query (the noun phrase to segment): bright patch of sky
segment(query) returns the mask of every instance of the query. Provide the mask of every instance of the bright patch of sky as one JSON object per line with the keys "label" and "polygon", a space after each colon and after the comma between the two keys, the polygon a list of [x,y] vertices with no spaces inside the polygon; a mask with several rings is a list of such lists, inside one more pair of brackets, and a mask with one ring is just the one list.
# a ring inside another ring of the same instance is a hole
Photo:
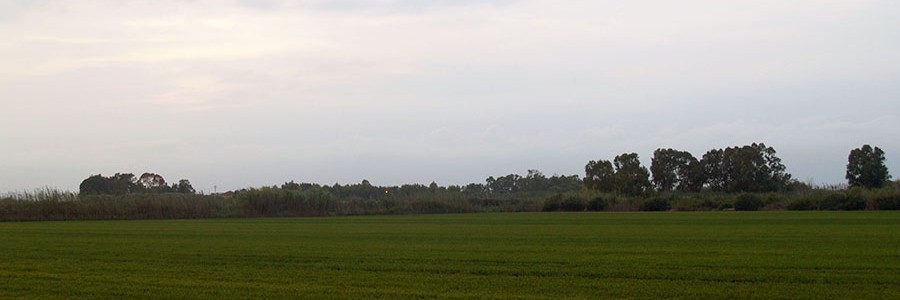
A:
{"label": "bright patch of sky", "polygon": [[157,172],[171,181],[188,177],[199,190],[211,191],[280,184],[288,180],[329,184],[368,181],[384,185],[437,182],[442,185],[482,182],[487,177],[538,169],[547,174],[582,174],[585,162],[636,151],[648,167],[654,148],[684,149],[699,157],[709,149],[763,142],[774,147],[794,178],[820,183],[841,183],[849,151],[866,143],[886,151],[890,171],[900,175],[900,2],[859,0],[741,1],[429,1],[395,0],[288,1],[270,0],[214,1],[0,1],[0,193],[49,186],[76,191],[81,180],[93,174]]}

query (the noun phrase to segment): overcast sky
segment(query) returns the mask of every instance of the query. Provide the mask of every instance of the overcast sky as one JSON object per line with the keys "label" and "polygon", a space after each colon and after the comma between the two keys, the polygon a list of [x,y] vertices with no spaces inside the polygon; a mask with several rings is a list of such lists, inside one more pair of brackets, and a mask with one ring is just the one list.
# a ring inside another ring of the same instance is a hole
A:
{"label": "overcast sky", "polygon": [[774,147],[794,178],[817,183],[842,183],[849,150],[869,143],[885,150],[889,170],[900,176],[900,1],[833,0],[673,1],[541,1],[408,0],[268,1],[32,1],[0,0],[0,193],[47,187],[76,191],[81,180],[93,174],[156,172],[173,182],[188,177],[198,190],[211,191],[280,184],[290,180],[321,183],[357,183],[364,179],[380,185],[437,182],[442,185],[482,182],[487,177],[538,169],[547,174],[582,175],[585,162],[636,151],[648,168],[654,148],[685,149],[700,158],[707,150],[762,142]]}

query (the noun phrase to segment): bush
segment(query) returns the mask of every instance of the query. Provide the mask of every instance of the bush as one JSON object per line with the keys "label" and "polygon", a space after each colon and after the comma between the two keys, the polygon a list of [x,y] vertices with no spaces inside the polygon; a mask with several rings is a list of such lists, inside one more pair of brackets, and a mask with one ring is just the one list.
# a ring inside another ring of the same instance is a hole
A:
{"label": "bush", "polygon": [[458,203],[453,203],[450,201],[422,200],[424,201],[416,201],[407,204],[402,211],[406,213],[422,214],[458,213],[467,212],[471,211],[464,202]]}
{"label": "bush", "polygon": [[698,209],[707,210],[720,209],[720,204],[719,204],[715,201],[713,199],[705,198],[701,200],[700,201],[696,208]]}
{"label": "bush", "polygon": [[568,196],[562,200],[560,209],[564,211],[585,211],[587,204],[585,200],[580,198],[576,196]]}
{"label": "bush", "polygon": [[759,195],[753,194],[741,194],[734,203],[734,209],[737,211],[757,211],[763,204],[762,200],[761,200]]}
{"label": "bush", "polygon": [[599,197],[596,197],[592,199],[587,203],[587,209],[590,211],[602,211],[606,209],[607,205],[607,203],[603,198]]}
{"label": "bush", "polygon": [[670,210],[671,206],[668,200],[661,198],[657,197],[653,197],[646,200],[639,206],[639,211],[665,211]]}
{"label": "bush", "polygon": [[816,203],[812,199],[806,198],[801,198],[789,203],[786,207],[787,210],[816,210],[817,208]]}
{"label": "bush", "polygon": [[787,201],[787,197],[783,194],[773,193],[767,193],[763,202],[763,205],[759,208],[762,210],[784,210]]}
{"label": "bush", "polygon": [[893,194],[881,195],[877,196],[874,200],[879,210],[900,210],[900,194],[895,193]]}
{"label": "bush", "polygon": [[545,199],[542,205],[542,209],[541,210],[546,212],[553,211],[560,211],[561,203],[561,195],[558,195]]}
{"label": "bush", "polygon": [[587,208],[587,203],[582,199],[578,197],[573,195],[565,196],[561,194],[557,194],[544,200],[541,211],[583,211]]}
{"label": "bush", "polygon": [[847,193],[838,192],[825,195],[818,203],[818,208],[825,210],[860,210],[865,209],[866,203],[858,192],[854,193]]}

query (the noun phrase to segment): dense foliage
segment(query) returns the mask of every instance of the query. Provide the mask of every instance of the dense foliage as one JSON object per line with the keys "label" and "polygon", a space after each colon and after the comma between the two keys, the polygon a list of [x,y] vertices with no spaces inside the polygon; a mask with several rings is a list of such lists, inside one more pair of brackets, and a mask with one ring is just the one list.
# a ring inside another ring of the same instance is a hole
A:
{"label": "dense foliage", "polygon": [[743,193],[739,194],[707,191],[698,193],[660,192],[639,196],[597,192],[586,189],[559,193],[547,191],[538,192],[496,193],[472,187],[410,185],[382,187],[363,182],[358,184],[324,186],[315,184],[288,182],[279,187],[250,188],[228,193],[209,195],[174,193],[135,193],[119,195],[80,195],[68,192],[49,190],[0,196],[0,221],[101,219],[145,219],[300,216],[492,212],[563,211],[654,211],[665,210],[688,211],[734,210],[900,210],[900,182],[892,182],[879,189],[852,188],[847,190],[807,189],[786,193]]}
{"label": "dense foliage", "polygon": [[658,149],[651,160],[650,170],[642,166],[636,153],[627,153],[616,156],[612,162],[604,160],[587,162],[584,180],[575,175],[545,175],[537,170],[529,170],[525,175],[511,174],[488,178],[482,183],[442,186],[436,183],[393,186],[376,186],[365,180],[355,184],[323,185],[290,181],[279,186],[251,188],[213,195],[197,195],[187,178],[169,186],[161,175],[145,172],[139,178],[130,173],[117,173],[112,176],[93,175],[81,182],[79,194],[50,190],[0,196],[0,220],[139,219],[277,216],[305,216],[484,212],[543,211],[777,210],[900,210],[900,185],[889,181],[882,149],[866,145],[850,152],[847,176],[852,188],[816,188],[792,179],[771,146],[755,144],[710,150],[699,160],[688,152],[671,149]]}
{"label": "dense foliage", "polygon": [[657,190],[665,192],[675,190],[685,192],[699,192],[704,184],[705,178],[704,170],[700,162],[692,155],[688,152],[671,149],[657,149],[654,153],[651,163],[650,169],[652,173],[653,183]]}
{"label": "dense foliage", "polygon": [[182,179],[177,183],[173,183],[170,187],[162,175],[147,172],[138,177],[131,173],[117,173],[113,176],[105,177],[100,174],[90,176],[79,185],[80,195],[121,195],[135,193],[164,193],[171,192],[191,194],[195,193],[195,190],[187,179]]}
{"label": "dense foliage", "polygon": [[792,180],[774,149],[761,143],[749,145],[710,150],[699,160],[688,152],[671,149],[656,149],[651,161],[652,182],[649,173],[640,163],[638,155],[634,153],[625,153],[615,157],[613,164],[605,160],[589,161],[585,168],[585,187],[599,192],[614,192],[618,194],[634,196],[644,195],[653,190],[660,192],[701,192],[704,188],[716,192],[735,193],[752,192],[756,193],[775,192],[785,192],[797,186],[799,182]]}
{"label": "dense foliage", "polygon": [[879,148],[868,145],[864,145],[860,148],[854,149],[849,154],[846,174],[846,178],[851,186],[860,186],[870,188],[881,188],[891,177],[885,164],[885,159],[884,152]]}

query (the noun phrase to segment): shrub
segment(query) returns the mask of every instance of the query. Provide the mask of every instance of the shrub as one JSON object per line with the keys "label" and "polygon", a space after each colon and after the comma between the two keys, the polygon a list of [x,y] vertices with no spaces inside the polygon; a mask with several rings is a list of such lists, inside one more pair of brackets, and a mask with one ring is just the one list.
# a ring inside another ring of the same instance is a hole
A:
{"label": "shrub", "polygon": [[596,197],[592,199],[587,203],[587,209],[590,211],[603,211],[607,206],[607,202],[601,197]]}
{"label": "shrub", "polygon": [[859,193],[848,193],[836,192],[827,195],[818,202],[818,208],[825,210],[863,210],[866,206],[866,202]]}
{"label": "shrub", "polygon": [[741,194],[734,203],[734,209],[737,211],[755,211],[762,207],[763,203],[759,196],[755,194]]}
{"label": "shrub", "polygon": [[639,210],[640,202],[632,198],[618,197],[613,196],[606,198],[607,205],[605,210],[610,211],[635,211]]}
{"label": "shrub", "polygon": [[773,193],[767,193],[763,202],[763,206],[760,207],[761,210],[783,210],[787,201],[787,197],[783,194]]}
{"label": "shrub", "polygon": [[900,210],[900,194],[895,193],[893,194],[889,194],[877,196],[874,200],[879,210]]}
{"label": "shrub", "polygon": [[417,201],[409,203],[404,207],[403,212],[417,214],[429,214],[452,213],[457,213],[470,211],[462,205],[455,205],[449,201],[424,200],[422,201]]}
{"label": "shrub", "polygon": [[561,205],[561,210],[566,211],[583,211],[587,208],[587,204],[585,200],[573,195],[563,198]]}
{"label": "shrub", "polygon": [[719,204],[715,201],[712,199],[707,198],[703,198],[699,203],[697,207],[699,209],[708,210],[719,209]]}
{"label": "shrub", "polygon": [[787,204],[786,209],[791,210],[816,210],[817,208],[816,203],[812,199],[806,198],[801,198]]}
{"label": "shrub", "polygon": [[587,205],[586,201],[577,196],[573,195],[565,196],[561,194],[557,194],[544,200],[541,211],[583,211],[586,209]]}
{"label": "shrub", "polygon": [[543,201],[542,209],[541,210],[546,212],[551,211],[560,211],[561,204],[561,200],[562,196],[558,194],[552,197],[548,198]]}
{"label": "shrub", "polygon": [[668,200],[661,198],[657,197],[653,197],[646,200],[639,206],[639,210],[644,211],[663,211],[670,210],[671,206]]}

